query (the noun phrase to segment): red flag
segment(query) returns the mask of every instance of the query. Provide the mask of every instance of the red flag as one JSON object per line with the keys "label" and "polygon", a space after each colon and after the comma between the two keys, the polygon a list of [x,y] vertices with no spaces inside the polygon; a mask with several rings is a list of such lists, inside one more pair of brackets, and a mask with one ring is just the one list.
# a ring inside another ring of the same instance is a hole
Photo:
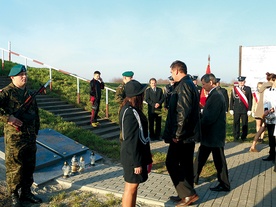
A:
{"label": "red flag", "polygon": [[210,66],[210,55],[208,55],[208,64],[206,70],[206,74],[210,74],[211,73]]}
{"label": "red flag", "polygon": [[[200,95],[200,107],[203,108],[205,106],[206,102],[206,101],[208,94],[205,90],[205,89],[202,88]],[[210,55],[208,55],[208,64],[206,70],[206,74],[210,74],[211,73],[210,66]]]}

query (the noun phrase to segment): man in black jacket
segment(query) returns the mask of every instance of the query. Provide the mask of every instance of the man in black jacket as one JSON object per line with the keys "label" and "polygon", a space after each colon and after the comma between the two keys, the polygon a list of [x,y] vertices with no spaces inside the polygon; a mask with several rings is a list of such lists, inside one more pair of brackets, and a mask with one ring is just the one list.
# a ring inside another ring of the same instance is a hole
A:
{"label": "man in black jacket", "polygon": [[191,79],[187,74],[187,68],[185,63],[177,60],[172,63],[170,67],[171,69],[171,74],[175,82],[175,87],[170,100],[167,118],[163,137],[166,143],[170,143],[168,150],[166,161],[166,166],[170,176],[178,194],[178,196],[171,196],[169,199],[180,202],[175,206],[186,206],[198,200],[199,198],[194,189],[193,176],[193,160],[195,144],[200,135],[199,110],[199,98],[197,90]]}
{"label": "man in black jacket", "polygon": [[217,85],[216,89],[223,95],[225,99],[226,113],[228,112],[229,104],[229,98],[228,93],[226,89],[221,87],[220,84],[220,78],[216,78],[216,87]]}
{"label": "man in black jacket", "polygon": [[90,100],[92,105],[91,116],[91,123],[92,127],[97,127],[99,124],[98,120],[97,122],[99,110],[100,106],[101,94],[101,90],[104,89],[104,83],[100,75],[102,74],[98,71],[96,71],[95,70],[93,79],[90,82]]}
{"label": "man in black jacket", "polygon": [[216,77],[212,74],[205,74],[201,79],[203,88],[208,92],[208,96],[206,101],[206,105],[204,106],[201,121],[201,127],[202,133],[201,142],[194,165],[195,176],[194,181],[197,185],[199,178],[199,176],[211,152],[212,152],[213,159],[216,167],[219,185],[209,189],[215,191],[230,191],[230,185],[228,177],[228,172],[226,160],[224,153],[224,149],[226,134],[226,121],[225,104],[225,100],[223,96],[216,88]]}
{"label": "man in black jacket", "polygon": [[162,110],[162,104],[164,101],[164,97],[162,88],[156,87],[157,82],[155,78],[151,78],[149,81],[150,87],[145,91],[146,95],[145,100],[148,104],[148,113],[149,127],[149,131],[151,140],[160,140],[161,128],[161,124],[162,116],[161,118]]}

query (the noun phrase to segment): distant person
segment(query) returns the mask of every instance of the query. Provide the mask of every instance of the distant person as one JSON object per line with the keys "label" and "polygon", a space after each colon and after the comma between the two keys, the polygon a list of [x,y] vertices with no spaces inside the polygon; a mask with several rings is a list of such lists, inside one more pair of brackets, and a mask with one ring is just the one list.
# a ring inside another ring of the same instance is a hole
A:
{"label": "distant person", "polygon": [[151,78],[149,81],[150,87],[146,90],[146,94],[145,101],[147,102],[148,106],[148,113],[149,127],[149,131],[151,140],[161,140],[160,136],[161,134],[161,130],[162,110],[162,105],[164,101],[164,97],[163,92],[161,88],[157,87],[157,82],[155,78]]}
{"label": "distant person", "polygon": [[152,163],[152,158],[150,148],[150,139],[148,136],[148,126],[147,117],[144,115],[142,110],[143,106],[143,100],[144,92],[147,86],[140,84],[137,80],[132,80],[126,83],[125,91],[126,97],[123,101],[120,111],[119,116],[120,128],[122,132],[121,155],[120,153],[121,161],[122,165],[123,165],[125,185],[124,192],[122,199],[122,207],[135,207],[136,203],[137,193],[139,184],[145,182],[148,178],[148,173],[147,166]]}
{"label": "distant person", "polygon": [[115,95],[115,101],[120,104],[121,104],[126,96],[125,95],[125,90],[124,88],[126,83],[133,79],[134,73],[135,72],[129,71],[124,71],[126,72],[122,73],[123,78],[123,82],[117,87]]}
{"label": "distant person", "polygon": [[200,174],[211,152],[213,157],[214,162],[217,172],[217,176],[219,184],[215,187],[210,188],[210,190],[215,191],[230,191],[230,185],[228,175],[228,170],[224,150],[226,134],[226,117],[225,108],[226,108],[224,96],[217,89],[216,82],[216,78],[211,72],[210,74],[206,74],[201,78],[202,86],[208,93],[206,104],[203,109],[201,120],[201,131],[202,129],[201,143],[194,164],[194,171],[195,175],[194,182],[198,184]]}
{"label": "distant person", "polygon": [[202,87],[198,85],[198,76],[196,75],[191,76],[192,79],[194,84],[195,84],[196,87],[199,94],[200,95],[202,88]]}
{"label": "distant person", "polygon": [[221,87],[220,84],[220,78],[216,78],[216,87],[217,85],[216,89],[224,96],[225,99],[226,111],[227,114],[229,107],[229,98],[228,93],[226,89]]}
{"label": "distant person", "polygon": [[[249,86],[245,86],[245,81],[246,77],[242,76],[237,77],[238,82],[238,86],[234,86],[230,97],[230,109],[229,114],[234,115],[233,126],[233,132],[234,140],[238,141],[240,137],[242,141],[246,140],[246,139],[248,132],[248,116],[251,115],[252,101],[252,94],[251,89]],[[240,133],[240,119],[242,122],[242,132],[240,136]]]}
{"label": "distant person", "polygon": [[255,118],[256,122],[256,133],[253,140],[252,144],[249,150],[251,152],[258,152],[258,150],[256,148],[257,143],[260,142],[262,143],[266,126],[265,121],[264,111],[263,102],[263,96],[265,89],[271,87],[272,83],[270,81],[271,77],[269,76],[267,76],[267,81],[269,82],[259,82],[257,85],[257,90],[254,95],[254,93],[253,92],[253,97],[252,116]]}
{"label": "distant person", "polygon": [[263,158],[263,161],[275,161],[275,139],[276,131],[275,127],[276,121],[276,74],[272,73],[266,73],[267,77],[269,76],[271,77],[270,81],[273,85],[269,88],[265,89],[264,94],[263,100],[264,106],[264,114],[266,117],[266,125],[268,133],[269,143],[269,156],[265,158]]}
{"label": "distant person", "polygon": [[175,83],[175,87],[172,93],[169,105],[163,138],[165,142],[169,144],[166,160],[166,166],[174,186],[178,195],[169,197],[170,200],[178,202],[176,205],[177,207],[190,205],[199,199],[194,188],[193,175],[193,163],[195,143],[199,138],[200,136],[199,99],[198,92],[190,77],[187,74],[187,68],[184,62],[177,60],[172,63],[170,67],[170,71]]}
{"label": "distant person", "polygon": [[[37,149],[36,140],[40,125],[39,113],[37,104],[35,99],[22,115],[21,117],[15,117],[14,115],[18,110],[19,108],[32,93],[26,88],[27,80],[27,72],[25,66],[19,64],[12,67],[8,75],[12,81],[9,85],[0,90],[0,119],[4,126],[5,154],[6,178],[8,194],[12,200],[11,205],[15,207],[22,206],[22,202],[27,201],[33,203],[42,203],[42,199],[34,195],[31,191],[31,187],[34,181],[33,174],[35,170],[36,162],[36,153]],[[19,192],[21,193],[19,198]]]}
{"label": "distant person", "polygon": [[98,115],[100,106],[101,94],[101,90],[104,89],[104,83],[101,77],[101,73],[98,71],[96,71],[95,70],[93,79],[90,82],[90,100],[92,104],[91,119],[91,123],[92,127],[98,127],[99,123],[98,120],[99,116]]}
{"label": "distant person", "polygon": [[164,89],[164,107],[167,111],[168,109],[171,96],[174,86],[174,81],[172,77],[173,76],[169,76],[168,78],[169,80],[169,84],[166,85]]}

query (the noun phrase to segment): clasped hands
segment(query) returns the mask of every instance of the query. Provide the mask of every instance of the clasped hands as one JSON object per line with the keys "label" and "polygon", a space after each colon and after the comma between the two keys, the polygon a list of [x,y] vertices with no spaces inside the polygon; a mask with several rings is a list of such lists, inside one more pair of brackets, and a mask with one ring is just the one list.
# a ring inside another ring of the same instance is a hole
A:
{"label": "clasped hands", "polygon": [[8,124],[16,128],[21,127],[23,123],[23,122],[12,115],[10,115],[8,119]]}

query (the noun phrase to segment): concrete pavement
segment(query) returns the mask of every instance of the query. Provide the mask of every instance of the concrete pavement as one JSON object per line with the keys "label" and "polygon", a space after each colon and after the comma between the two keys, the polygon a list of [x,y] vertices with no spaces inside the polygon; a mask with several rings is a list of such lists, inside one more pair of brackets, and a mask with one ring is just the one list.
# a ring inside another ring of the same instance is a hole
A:
{"label": "concrete pavement", "polygon": [[[220,206],[224,206],[234,207],[238,206],[253,207],[269,207],[276,206],[276,172],[274,172],[274,165],[271,161],[265,162],[260,158],[267,156],[269,148],[267,144],[260,144],[256,146],[260,152],[256,153],[248,152],[251,143],[244,143],[233,142],[225,144],[225,152],[228,165],[231,188],[231,192],[213,192],[208,189],[217,185],[217,181],[205,182],[200,178],[199,185],[195,186],[196,191],[200,198],[198,201],[191,206],[215,207]],[[99,164],[93,167],[88,167],[84,173],[65,179],[61,177],[56,179],[59,183],[79,189],[102,193],[112,193],[117,196],[121,197],[123,193],[124,181],[122,176],[123,170],[120,165],[109,165]],[[154,206],[164,206],[166,207],[175,206],[173,202],[169,201],[167,197],[177,194],[168,175],[154,173],[150,173],[148,181],[139,186],[138,196],[138,200],[147,204]],[[168,145],[161,141],[156,141],[151,143],[151,148],[153,152],[166,152]],[[196,144],[196,152],[199,145],[200,144]],[[213,159],[210,155],[209,159]]]}

